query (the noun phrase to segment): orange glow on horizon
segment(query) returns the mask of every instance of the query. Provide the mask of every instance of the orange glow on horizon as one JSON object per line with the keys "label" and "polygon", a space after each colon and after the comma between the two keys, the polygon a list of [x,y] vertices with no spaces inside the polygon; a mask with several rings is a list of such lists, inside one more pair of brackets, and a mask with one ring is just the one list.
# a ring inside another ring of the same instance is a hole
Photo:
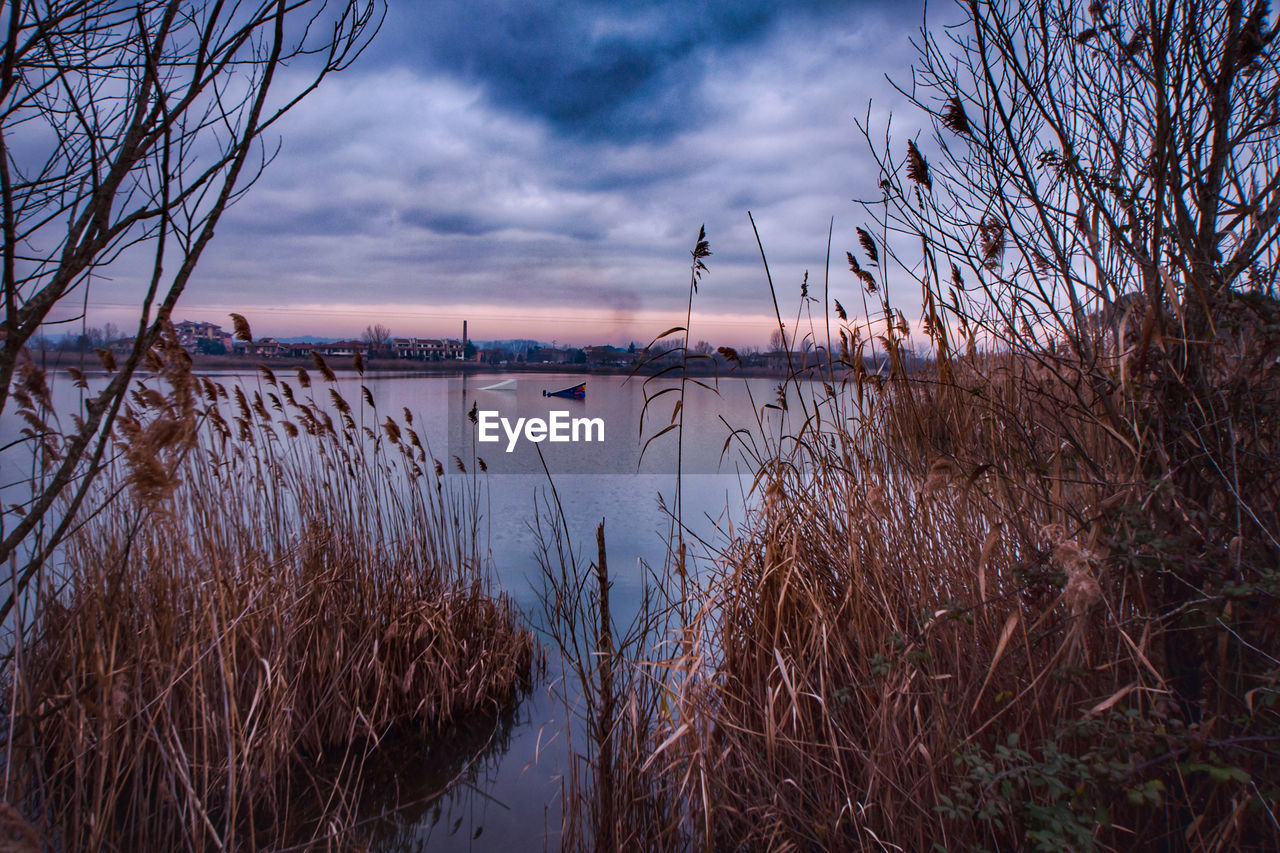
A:
{"label": "orange glow on horizon", "polygon": [[[388,327],[394,337],[461,338],[463,320],[467,321],[470,340],[532,339],[567,346],[647,344],[660,332],[685,323],[684,312],[648,310],[630,311],[559,306],[529,307],[514,312],[510,306],[476,305],[395,305],[315,304],[248,306],[179,303],[173,319],[214,322],[230,328],[229,312],[244,314],[256,336],[284,338],[309,335],[332,338],[359,338],[367,326],[380,323]],[[763,314],[732,314],[693,311],[691,341],[705,340],[716,346],[765,346],[777,325],[774,316]],[[122,328],[133,328],[137,322],[137,307],[123,304],[90,303],[89,325],[111,322]]]}

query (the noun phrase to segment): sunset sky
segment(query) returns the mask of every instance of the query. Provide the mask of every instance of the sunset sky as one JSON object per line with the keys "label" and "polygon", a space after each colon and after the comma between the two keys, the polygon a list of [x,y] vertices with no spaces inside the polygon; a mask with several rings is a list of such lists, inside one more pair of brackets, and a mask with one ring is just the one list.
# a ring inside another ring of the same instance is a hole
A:
{"label": "sunset sky", "polygon": [[[473,339],[525,337],[578,345],[644,339],[683,319],[690,250],[703,222],[714,254],[695,307],[694,337],[737,346],[766,343],[773,310],[747,212],[755,215],[784,308],[794,313],[804,272],[821,285],[829,218],[835,217],[831,294],[852,296],[855,282],[842,260],[863,217],[853,198],[874,196],[878,181],[853,118],[867,116],[882,136],[892,108],[895,138],[914,134],[920,118],[885,81],[885,74],[905,83],[923,6],[915,2],[591,2],[530,3],[525,0],[392,1],[383,29],[356,66],[328,79],[281,127],[282,151],[255,188],[226,215],[175,317],[225,322],[230,309],[247,314],[257,335],[357,336],[368,323],[383,322],[397,335],[457,336],[466,317]],[[126,275],[92,292],[91,323],[135,317]]]}

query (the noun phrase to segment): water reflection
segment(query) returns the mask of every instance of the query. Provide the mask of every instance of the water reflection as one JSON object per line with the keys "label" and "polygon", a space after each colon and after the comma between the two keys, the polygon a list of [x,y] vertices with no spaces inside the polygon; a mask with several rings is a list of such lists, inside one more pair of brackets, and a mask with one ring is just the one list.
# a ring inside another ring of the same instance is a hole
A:
{"label": "water reflection", "polygon": [[438,849],[442,841],[464,842],[481,838],[489,810],[509,811],[510,807],[486,792],[494,785],[499,766],[511,748],[513,732],[524,722],[517,702],[497,713],[464,720],[428,740],[406,732],[384,738],[365,765],[366,784],[357,809],[357,838],[373,851],[418,851]]}

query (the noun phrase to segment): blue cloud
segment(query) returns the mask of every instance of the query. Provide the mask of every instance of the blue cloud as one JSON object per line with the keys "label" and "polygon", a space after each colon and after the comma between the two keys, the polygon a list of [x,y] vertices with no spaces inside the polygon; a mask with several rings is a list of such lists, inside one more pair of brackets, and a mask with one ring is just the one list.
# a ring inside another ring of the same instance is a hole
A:
{"label": "blue cloud", "polygon": [[375,62],[408,62],[482,85],[495,104],[547,122],[560,134],[585,140],[631,141],[660,139],[706,120],[709,108],[698,93],[706,58],[715,52],[759,41],[784,19],[832,13],[855,17],[858,7],[832,0],[805,0],[784,4],[762,0],[718,0],[697,4],[672,0],[656,3],[583,0],[555,3],[529,3],[525,0],[446,0],[422,4],[393,4],[386,29],[375,46]]}
{"label": "blue cloud", "polygon": [[483,221],[477,217],[457,211],[442,211],[434,209],[408,209],[400,212],[400,219],[405,223],[423,228],[440,235],[459,236],[483,236],[498,230],[499,226]]}

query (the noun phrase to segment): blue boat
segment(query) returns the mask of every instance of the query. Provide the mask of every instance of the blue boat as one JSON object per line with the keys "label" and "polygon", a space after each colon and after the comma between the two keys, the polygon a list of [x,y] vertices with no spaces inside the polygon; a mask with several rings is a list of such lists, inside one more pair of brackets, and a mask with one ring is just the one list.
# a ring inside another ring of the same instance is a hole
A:
{"label": "blue boat", "polygon": [[572,399],[585,399],[585,382],[577,385],[557,391],[548,391],[544,389],[542,393],[544,397],[558,397]]}

